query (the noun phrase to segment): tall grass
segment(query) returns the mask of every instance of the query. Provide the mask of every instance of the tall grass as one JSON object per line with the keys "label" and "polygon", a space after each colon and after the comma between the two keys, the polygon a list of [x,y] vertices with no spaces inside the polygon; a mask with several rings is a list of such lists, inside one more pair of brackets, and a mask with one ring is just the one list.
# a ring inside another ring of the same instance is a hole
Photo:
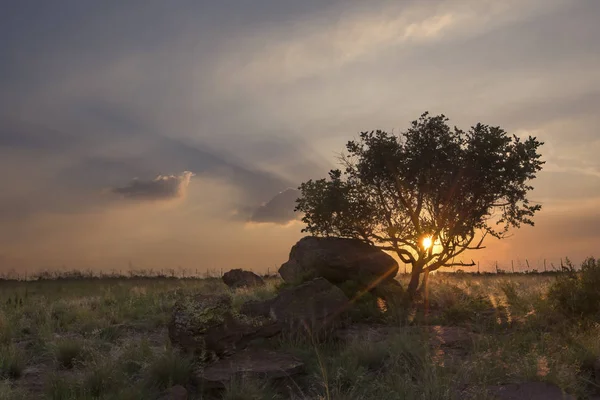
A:
{"label": "tall grass", "polygon": [[[305,362],[306,373],[281,382],[267,382],[248,379],[233,380],[221,394],[226,399],[371,399],[392,398],[415,399],[487,399],[487,385],[536,380],[551,382],[582,398],[596,390],[593,365],[600,356],[600,328],[597,310],[590,305],[598,285],[596,260],[579,271],[561,275],[527,274],[513,275],[437,274],[431,276],[427,310],[418,306],[414,310],[396,309],[390,304],[385,312],[378,308],[376,298],[366,296],[358,302],[348,321],[390,327],[394,333],[378,341],[354,340],[342,341],[331,335],[320,337],[290,333],[262,345],[291,353]],[[218,279],[175,279],[167,277],[145,278],[136,276],[125,279],[74,279],[0,282],[0,399],[32,398],[28,368],[41,371],[46,399],[108,398],[113,399],[157,398],[161,391],[174,384],[183,384],[199,399],[200,393],[194,392],[196,373],[194,362],[169,347],[166,329],[172,305],[182,295],[228,293],[236,311],[245,301],[267,299],[276,295],[280,281],[271,278],[262,288],[230,290]],[[415,334],[410,325],[448,325],[462,327],[473,336],[473,346],[463,351],[435,347],[426,335]]]}

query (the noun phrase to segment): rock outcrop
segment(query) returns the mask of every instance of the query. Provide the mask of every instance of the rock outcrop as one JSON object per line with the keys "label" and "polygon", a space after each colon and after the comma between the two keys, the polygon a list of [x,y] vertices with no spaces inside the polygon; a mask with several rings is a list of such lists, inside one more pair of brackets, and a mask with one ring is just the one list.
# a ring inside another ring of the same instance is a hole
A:
{"label": "rock outcrop", "polygon": [[251,318],[233,312],[230,296],[224,295],[213,296],[203,295],[195,295],[197,296],[183,298],[174,305],[168,330],[171,343],[185,352],[194,354],[205,360],[212,360],[232,354],[246,347],[252,340],[262,337],[271,337],[280,332],[276,324],[264,318],[257,317]]}

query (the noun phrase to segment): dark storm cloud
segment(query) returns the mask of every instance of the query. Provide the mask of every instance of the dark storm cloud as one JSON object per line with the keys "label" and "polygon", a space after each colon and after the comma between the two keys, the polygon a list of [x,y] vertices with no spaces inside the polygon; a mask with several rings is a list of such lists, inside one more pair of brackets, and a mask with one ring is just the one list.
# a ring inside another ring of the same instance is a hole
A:
{"label": "dark storm cloud", "polygon": [[168,200],[178,198],[185,196],[187,188],[193,175],[190,171],[186,171],[179,175],[160,175],[151,180],[144,180],[134,179],[126,186],[114,188],[111,192],[121,195],[126,198],[141,200]]}
{"label": "dark storm cloud", "polygon": [[296,199],[300,196],[300,192],[296,189],[289,188],[284,191],[279,193],[266,203],[262,205],[255,211],[250,220],[251,222],[260,223],[267,223],[286,224],[294,220],[299,218],[299,214],[293,211],[296,205]]}

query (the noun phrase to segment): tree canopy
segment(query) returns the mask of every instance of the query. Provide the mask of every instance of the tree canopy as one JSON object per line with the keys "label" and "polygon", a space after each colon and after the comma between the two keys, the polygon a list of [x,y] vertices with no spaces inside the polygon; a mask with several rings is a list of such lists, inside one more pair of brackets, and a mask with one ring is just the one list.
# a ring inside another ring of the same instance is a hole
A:
{"label": "tree canopy", "polygon": [[301,194],[295,210],[303,213],[304,231],[316,236],[331,236],[361,239],[382,249],[395,252],[402,261],[412,265],[412,276],[408,291],[414,295],[419,282],[419,277],[441,267],[458,265],[465,266],[475,264],[455,260],[467,250],[481,249],[486,236],[505,238],[512,228],[519,228],[521,224],[534,225],[533,216],[542,206],[529,202],[527,195],[533,188],[530,183],[543,166],[538,149],[543,143],[530,136],[524,140],[499,128],[479,123],[465,131],[450,127],[445,115],[431,116],[427,112],[411,123],[408,130],[395,135],[379,130],[360,133],[359,139],[349,141],[340,157],[341,168],[330,171],[328,178],[306,181],[300,187]]}

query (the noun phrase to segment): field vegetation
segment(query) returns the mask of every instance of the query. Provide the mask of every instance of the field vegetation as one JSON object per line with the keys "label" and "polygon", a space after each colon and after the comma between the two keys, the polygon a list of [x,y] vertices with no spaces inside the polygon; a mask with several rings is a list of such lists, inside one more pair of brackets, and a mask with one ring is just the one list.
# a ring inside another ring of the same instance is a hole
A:
{"label": "field vegetation", "polygon": [[[184,385],[193,399],[391,399],[487,399],[489,386],[516,382],[537,381],[550,382],[578,398],[585,399],[600,390],[593,366],[600,358],[600,262],[588,258],[578,271],[548,274],[498,274],[440,273],[431,275],[427,298],[413,307],[382,303],[368,294],[359,299],[347,319],[372,326],[399,328],[382,340],[358,340],[312,339],[294,335],[276,338],[269,345],[292,353],[306,364],[306,373],[299,378],[276,385],[241,378],[219,393],[203,391],[197,380],[198,362],[181,354],[170,345],[166,328],[174,302],[182,295],[198,293],[226,293],[232,296],[235,308],[247,300],[273,296],[281,285],[279,278],[269,277],[265,288],[229,290],[219,278],[118,277],[98,279],[71,275],[69,279],[41,279],[33,281],[0,280],[0,400],[25,399],[73,400],[78,399],[156,399],[172,385]],[[420,326],[461,327],[468,335],[469,346],[456,350],[435,348],[425,332],[406,328]],[[405,285],[411,277],[402,274],[398,278]]]}

